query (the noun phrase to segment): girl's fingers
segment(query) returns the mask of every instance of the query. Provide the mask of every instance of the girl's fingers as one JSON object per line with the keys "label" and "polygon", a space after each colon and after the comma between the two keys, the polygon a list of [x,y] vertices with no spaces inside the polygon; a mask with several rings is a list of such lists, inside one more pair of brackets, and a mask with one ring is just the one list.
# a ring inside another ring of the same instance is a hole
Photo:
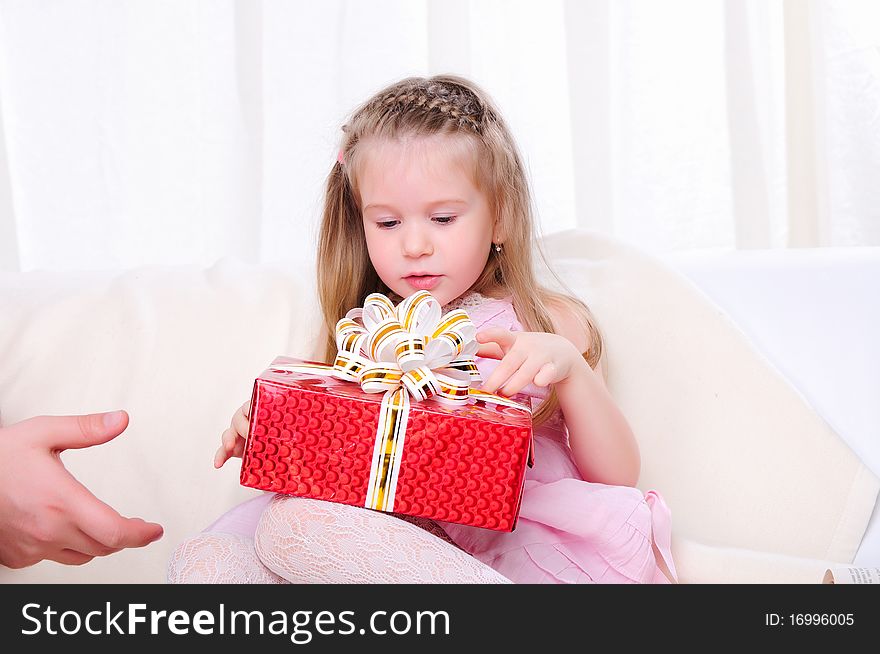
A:
{"label": "girl's fingers", "polygon": [[222,439],[222,443],[224,450],[228,453],[232,451],[234,447],[236,438],[237,438],[237,433],[234,428],[229,428],[223,432]]}
{"label": "girl's fingers", "polygon": [[492,342],[496,343],[506,352],[514,344],[516,337],[514,333],[508,329],[497,327],[489,327],[475,334],[475,338],[477,342],[482,344]]}
{"label": "girl's fingers", "polygon": [[509,330],[498,327],[493,327],[482,330],[475,335],[475,339],[480,345],[475,355],[483,358],[502,359],[508,352],[515,342],[515,335]]}
{"label": "girl's fingers", "polygon": [[248,424],[244,417],[241,408],[233,418],[232,425],[224,431],[221,437],[221,444],[214,456],[214,468],[221,468],[226,461],[232,457],[241,457],[243,453],[245,442],[245,437],[248,431]]}
{"label": "girl's fingers", "polygon": [[232,426],[233,430],[240,436],[247,436],[249,425],[248,419],[240,409],[233,417]]}
{"label": "girl's fingers", "polygon": [[512,351],[507,353],[483,385],[482,390],[493,393],[515,373],[520,367],[526,359],[526,355],[521,353]]}
{"label": "girl's fingers", "polygon": [[502,395],[509,397],[517,393],[534,380],[536,374],[541,368],[542,362],[532,362],[527,360],[510,378],[500,391]]}
{"label": "girl's fingers", "polygon": [[251,402],[249,399],[246,403],[244,403],[240,409],[243,415],[246,419],[249,419],[249,417]]}
{"label": "girl's fingers", "polygon": [[216,452],[214,456],[214,462],[213,460],[214,467],[218,469],[222,467],[226,460],[229,458],[225,448],[222,444]]}
{"label": "girl's fingers", "polygon": [[554,362],[546,362],[540,369],[534,378],[534,383],[536,386],[543,387],[547,386],[557,381],[558,369]]}
{"label": "girl's fingers", "polygon": [[475,356],[483,358],[502,359],[504,355],[504,352],[498,344],[494,342],[490,342],[479,346],[479,347],[475,353]]}

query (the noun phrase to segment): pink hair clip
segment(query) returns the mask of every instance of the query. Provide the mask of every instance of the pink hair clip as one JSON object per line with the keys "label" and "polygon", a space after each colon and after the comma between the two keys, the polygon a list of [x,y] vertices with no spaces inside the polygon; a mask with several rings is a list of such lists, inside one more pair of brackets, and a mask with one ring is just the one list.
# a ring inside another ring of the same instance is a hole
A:
{"label": "pink hair clip", "polygon": [[337,160],[340,165],[344,165],[345,162],[344,157],[344,149],[340,148],[339,152],[338,153]]}

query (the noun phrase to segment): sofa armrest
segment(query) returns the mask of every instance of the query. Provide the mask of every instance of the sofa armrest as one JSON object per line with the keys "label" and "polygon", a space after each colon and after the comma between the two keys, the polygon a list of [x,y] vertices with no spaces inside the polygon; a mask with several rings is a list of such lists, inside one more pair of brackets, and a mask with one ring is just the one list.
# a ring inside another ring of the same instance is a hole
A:
{"label": "sofa armrest", "polygon": [[[681,253],[664,256],[664,261],[687,276],[744,331],[751,341],[800,392],[874,474],[880,476],[880,348],[880,301],[876,300],[880,282],[880,247],[862,247]],[[853,564],[874,566],[880,559],[880,517],[875,510]]]}

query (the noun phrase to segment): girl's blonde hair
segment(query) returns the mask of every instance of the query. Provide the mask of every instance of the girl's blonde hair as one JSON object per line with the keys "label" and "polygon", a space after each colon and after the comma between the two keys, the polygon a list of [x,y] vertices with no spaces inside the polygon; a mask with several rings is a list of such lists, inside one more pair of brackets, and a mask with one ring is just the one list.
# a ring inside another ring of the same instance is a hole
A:
{"label": "girl's blonde hair", "polygon": [[[538,243],[530,191],[522,161],[509,130],[488,96],[475,84],[458,76],[444,75],[427,78],[406,78],[380,91],[357,109],[344,126],[338,159],[327,179],[317,258],[318,296],[322,307],[324,344],[323,362],[332,363],[336,356],[335,324],[350,308],[361,306],[368,293],[379,292],[391,297],[395,294],[383,283],[370,262],[364,233],[357,179],[361,143],[440,135],[463,138],[473,153],[475,184],[487,197],[503,238],[502,253],[491,250],[484,270],[470,290],[492,297],[511,295],[517,316],[525,330],[555,333],[548,306],[568,307],[579,316],[588,332],[588,349],[581,355],[595,369],[604,351],[602,338],[589,308],[573,295],[550,290],[539,283],[533,265],[536,253],[564,289],[565,285],[551,269]],[[533,417],[535,427],[545,421],[558,406],[557,394],[553,391]]]}

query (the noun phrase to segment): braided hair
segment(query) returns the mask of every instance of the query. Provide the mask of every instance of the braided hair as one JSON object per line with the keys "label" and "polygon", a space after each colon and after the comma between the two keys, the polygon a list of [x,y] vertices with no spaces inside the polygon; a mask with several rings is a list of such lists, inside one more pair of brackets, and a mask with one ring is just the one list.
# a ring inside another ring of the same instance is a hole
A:
{"label": "braided hair", "polygon": [[380,92],[368,100],[356,110],[342,129],[344,137],[340,154],[343,161],[351,160],[350,153],[364,137],[398,137],[409,134],[425,135],[462,133],[482,137],[490,124],[497,124],[497,114],[490,102],[473,84],[460,77],[446,75],[429,78],[410,77],[398,82]]}

